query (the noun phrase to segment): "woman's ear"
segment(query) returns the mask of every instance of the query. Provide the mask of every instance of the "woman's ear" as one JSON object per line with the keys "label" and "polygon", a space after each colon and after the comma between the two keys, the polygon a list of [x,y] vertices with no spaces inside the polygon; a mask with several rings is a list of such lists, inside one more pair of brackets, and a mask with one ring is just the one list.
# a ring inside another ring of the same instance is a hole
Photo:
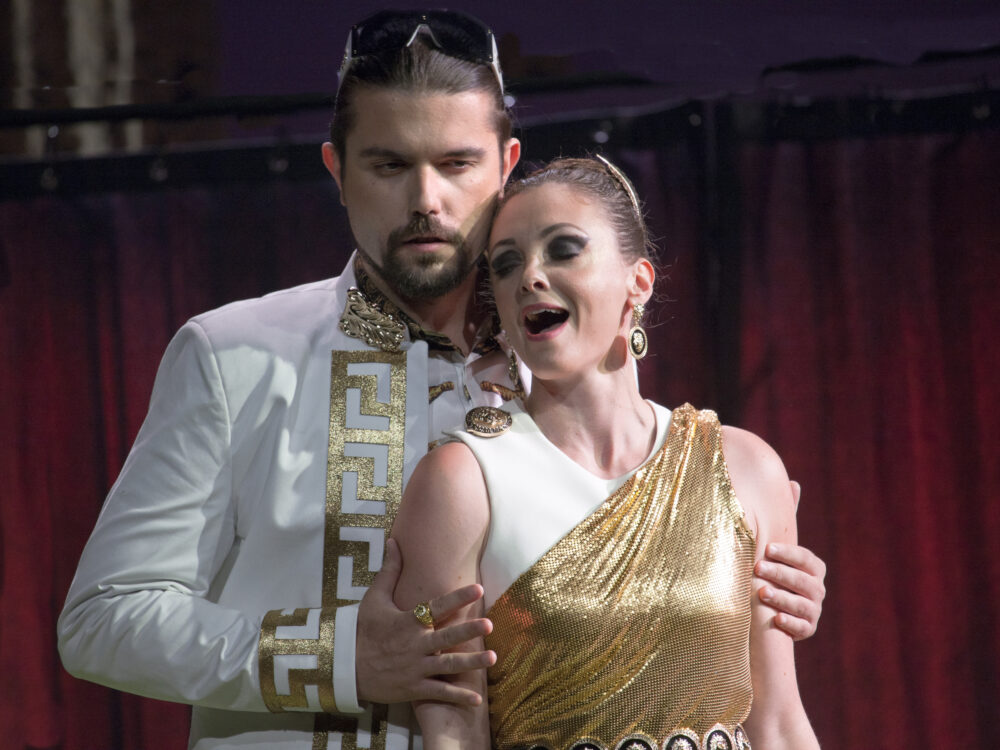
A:
{"label": "woman's ear", "polygon": [[651,262],[644,258],[637,261],[634,266],[634,274],[632,280],[630,292],[630,300],[633,304],[638,303],[645,304],[651,298],[655,279],[655,270]]}

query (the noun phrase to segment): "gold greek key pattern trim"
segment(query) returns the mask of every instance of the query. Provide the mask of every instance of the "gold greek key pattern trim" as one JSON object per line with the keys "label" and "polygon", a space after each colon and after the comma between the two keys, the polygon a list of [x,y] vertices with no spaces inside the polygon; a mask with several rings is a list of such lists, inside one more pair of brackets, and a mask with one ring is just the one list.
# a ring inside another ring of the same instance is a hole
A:
{"label": "gold greek key pattern trim", "polygon": [[337,351],[332,354],[329,452],[327,476],[323,606],[338,607],[358,602],[381,565],[384,544],[401,501],[405,432],[406,396],[406,352]]}
{"label": "gold greek key pattern trim", "polygon": [[[384,750],[386,726],[384,707],[373,706],[357,717],[329,716],[337,710],[333,685],[335,615],[338,608],[359,601],[382,563],[386,539],[401,500],[406,416],[406,352],[334,351],[331,355],[330,413],[325,510],[322,601],[319,609],[301,608],[288,613],[277,610],[268,612],[262,621],[259,651],[260,687],[266,707],[273,712],[296,710],[320,709],[314,720],[313,748],[327,748],[330,732],[341,733],[343,750],[362,748]],[[279,638],[279,627],[295,634]]]}
{"label": "gold greek key pattern trim", "polygon": [[[402,497],[406,404],[406,352],[334,351],[331,357],[330,421],[326,497],[326,520],[324,544],[323,608],[335,608],[359,601],[381,566],[386,541]],[[359,717],[332,717],[319,713],[314,721],[313,750],[326,750],[332,732],[340,733],[342,750],[385,750],[387,724],[384,706],[369,706]]]}
{"label": "gold greek key pattern trim", "polygon": [[[269,611],[262,620],[259,653],[261,691],[266,707],[273,712],[281,712],[291,709],[304,710],[310,708],[305,685],[316,685],[321,708],[327,711],[336,710],[332,680],[333,666],[334,610],[324,608],[320,610],[317,638],[277,638],[277,628],[281,626],[307,628],[310,609],[300,608],[287,615],[280,610]],[[311,657],[315,659],[315,667],[309,668],[295,667],[287,669],[290,694],[277,694],[276,674],[285,670],[275,662],[282,656]],[[330,644],[330,648],[324,648],[322,644]]]}
{"label": "gold greek key pattern trim", "polygon": [[[349,717],[326,714],[317,714],[314,723],[314,732],[312,750],[327,750],[330,736],[336,733],[341,734],[341,750],[385,750],[386,739],[387,714],[385,705],[373,705],[360,717]],[[376,727],[379,731],[372,732],[371,727]]]}

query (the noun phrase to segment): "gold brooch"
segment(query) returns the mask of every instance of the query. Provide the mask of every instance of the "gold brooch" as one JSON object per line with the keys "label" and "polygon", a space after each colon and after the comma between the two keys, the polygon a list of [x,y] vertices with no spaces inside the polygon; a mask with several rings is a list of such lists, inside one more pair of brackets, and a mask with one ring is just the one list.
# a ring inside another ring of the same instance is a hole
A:
{"label": "gold brooch", "polygon": [[481,437],[496,437],[509,429],[512,423],[512,418],[509,413],[499,408],[488,406],[479,406],[468,411],[465,417],[465,425],[468,432]]}
{"label": "gold brooch", "polygon": [[405,325],[401,322],[371,305],[359,289],[351,287],[348,291],[348,300],[339,324],[340,329],[349,336],[363,340],[367,344],[383,351],[398,352],[404,337]]}

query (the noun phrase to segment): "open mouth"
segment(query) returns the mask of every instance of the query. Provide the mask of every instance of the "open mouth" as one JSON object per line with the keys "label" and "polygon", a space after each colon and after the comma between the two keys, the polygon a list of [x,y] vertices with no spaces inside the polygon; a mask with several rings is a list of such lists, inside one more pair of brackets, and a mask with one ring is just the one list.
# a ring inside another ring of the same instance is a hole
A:
{"label": "open mouth", "polygon": [[524,324],[525,328],[529,334],[536,335],[556,327],[565,322],[568,318],[568,311],[557,308],[542,308],[528,312],[524,316]]}

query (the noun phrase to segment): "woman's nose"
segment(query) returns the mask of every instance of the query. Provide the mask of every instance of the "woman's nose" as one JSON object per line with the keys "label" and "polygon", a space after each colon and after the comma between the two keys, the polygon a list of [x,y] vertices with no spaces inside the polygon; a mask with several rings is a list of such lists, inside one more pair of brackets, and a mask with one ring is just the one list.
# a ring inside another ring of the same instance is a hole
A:
{"label": "woman's nose", "polygon": [[547,279],[540,264],[536,261],[529,261],[525,266],[522,274],[521,285],[522,289],[526,292],[548,289]]}

